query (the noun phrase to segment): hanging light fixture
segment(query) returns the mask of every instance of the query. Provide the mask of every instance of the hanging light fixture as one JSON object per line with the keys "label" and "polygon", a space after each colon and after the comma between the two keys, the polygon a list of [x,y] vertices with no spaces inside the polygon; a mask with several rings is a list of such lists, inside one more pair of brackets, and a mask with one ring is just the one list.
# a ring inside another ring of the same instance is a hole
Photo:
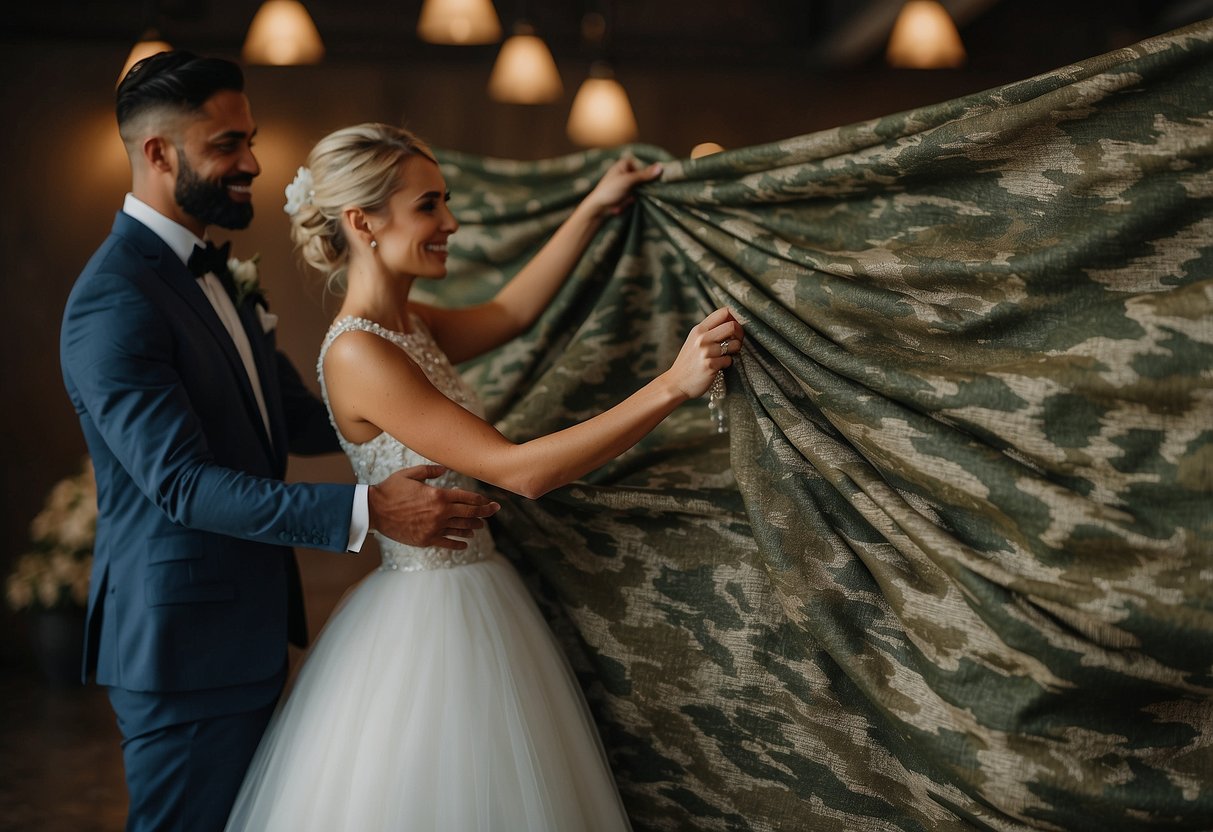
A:
{"label": "hanging light fixture", "polygon": [[573,101],[567,126],[567,134],[572,141],[580,146],[595,147],[614,146],[636,140],[638,133],[638,126],[625,90],[616,79],[606,63],[598,61],[591,66],[590,75],[581,85]]}
{"label": "hanging light fixture", "polygon": [[550,50],[529,24],[521,22],[514,25],[512,36],[506,40],[502,47],[492,70],[488,84],[488,92],[493,99],[506,103],[529,104],[548,103],[559,99],[563,92],[563,84]]}
{"label": "hanging light fixture", "polygon": [[725,149],[716,142],[709,141],[700,143],[694,146],[690,152],[690,158],[695,159],[721,152]]}
{"label": "hanging light fixture", "polygon": [[154,28],[149,28],[132,48],[118,77],[119,85],[133,65],[141,60],[163,51],[171,51],[172,47],[167,41],[163,40]]}
{"label": "hanging light fixture", "polygon": [[894,67],[924,69],[960,67],[965,62],[966,54],[957,29],[950,15],[937,0],[907,0],[896,20],[890,36],[886,54],[887,62]]}
{"label": "hanging light fixture", "polygon": [[314,22],[302,4],[297,0],[265,0],[256,13],[251,23],[243,46],[242,57],[248,64],[285,65],[314,64],[320,62],[324,54],[324,46]]}
{"label": "hanging light fixture", "polygon": [[502,32],[499,20],[491,0],[424,0],[420,14],[417,29],[418,36],[425,41],[437,44],[465,45],[494,43],[501,39]]}

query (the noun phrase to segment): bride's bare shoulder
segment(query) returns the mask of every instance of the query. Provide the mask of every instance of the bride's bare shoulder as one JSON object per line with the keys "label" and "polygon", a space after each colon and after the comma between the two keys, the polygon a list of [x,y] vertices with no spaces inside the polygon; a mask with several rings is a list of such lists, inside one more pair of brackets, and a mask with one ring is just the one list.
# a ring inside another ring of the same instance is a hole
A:
{"label": "bride's bare shoulder", "polygon": [[352,328],[343,330],[335,335],[328,346],[323,359],[324,366],[329,375],[353,373],[357,375],[364,375],[367,369],[384,366],[390,367],[412,364],[407,354],[394,344],[383,334],[368,329]]}

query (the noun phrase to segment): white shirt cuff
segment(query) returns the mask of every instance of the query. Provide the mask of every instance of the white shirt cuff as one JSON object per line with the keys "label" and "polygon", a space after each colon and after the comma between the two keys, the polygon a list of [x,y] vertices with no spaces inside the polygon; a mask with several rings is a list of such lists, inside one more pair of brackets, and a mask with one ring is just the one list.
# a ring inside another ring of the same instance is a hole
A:
{"label": "white shirt cuff", "polygon": [[356,484],[355,489],[348,542],[346,547],[348,552],[360,552],[369,529],[368,484]]}

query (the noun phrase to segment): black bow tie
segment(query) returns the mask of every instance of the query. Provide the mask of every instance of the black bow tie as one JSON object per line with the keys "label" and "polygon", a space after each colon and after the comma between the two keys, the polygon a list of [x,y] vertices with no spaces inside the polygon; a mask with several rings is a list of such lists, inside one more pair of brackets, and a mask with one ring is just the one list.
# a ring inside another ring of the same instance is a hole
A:
{"label": "black bow tie", "polygon": [[208,273],[214,274],[220,281],[228,293],[235,300],[235,288],[231,273],[228,267],[228,258],[231,245],[229,241],[219,248],[211,241],[207,241],[205,248],[195,245],[188,259],[187,266],[195,277],[201,277]]}
{"label": "black bow tie", "polygon": [[209,272],[219,276],[229,270],[227,264],[231,242],[226,243],[221,247],[216,247],[212,241],[207,241],[205,248],[195,245],[189,257],[187,264],[192,273],[198,278]]}

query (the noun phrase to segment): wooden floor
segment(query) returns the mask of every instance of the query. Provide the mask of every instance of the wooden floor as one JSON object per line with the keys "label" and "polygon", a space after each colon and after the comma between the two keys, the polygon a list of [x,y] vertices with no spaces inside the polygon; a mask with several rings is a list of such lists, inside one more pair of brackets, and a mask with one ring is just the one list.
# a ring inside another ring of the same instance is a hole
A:
{"label": "wooden floor", "polygon": [[0,782],[0,830],[19,832],[120,832],[124,827],[127,806],[120,747],[120,736],[104,690],[96,686],[53,686],[33,665],[0,668]]}
{"label": "wooden floor", "polygon": [[[119,732],[104,689],[96,686],[51,684],[29,655],[0,663],[0,832],[123,832],[127,805]],[[317,634],[343,594],[379,561],[373,541],[360,556],[341,557],[304,550],[299,552],[310,634]],[[291,675],[298,670],[303,653],[290,649]]]}
{"label": "wooden floor", "polygon": [[[32,662],[29,667],[0,667],[0,832],[123,832],[127,805],[119,731],[104,688],[91,684],[86,686],[50,682]],[[298,669],[303,653],[291,648],[289,679]]]}

